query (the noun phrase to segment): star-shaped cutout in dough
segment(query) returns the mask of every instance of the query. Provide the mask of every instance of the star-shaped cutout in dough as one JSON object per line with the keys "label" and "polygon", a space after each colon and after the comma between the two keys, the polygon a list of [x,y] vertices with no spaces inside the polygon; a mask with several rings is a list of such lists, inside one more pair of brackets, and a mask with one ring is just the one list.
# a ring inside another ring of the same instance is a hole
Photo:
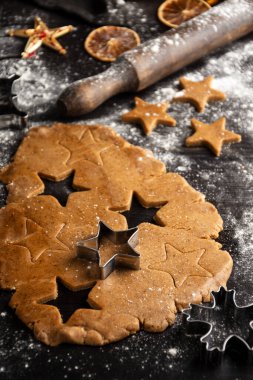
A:
{"label": "star-shaped cutout in dough", "polygon": [[57,298],[46,303],[47,305],[51,305],[57,307],[61,315],[64,324],[74,312],[79,309],[91,309],[91,308],[87,301],[88,295],[91,289],[83,289],[79,291],[73,291],[69,289],[61,282],[57,281]]}
{"label": "star-shaped cutout in dough", "polygon": [[135,227],[139,225],[144,222],[152,224],[156,224],[154,217],[159,209],[152,207],[147,208],[141,205],[141,204],[136,196],[133,196],[132,200],[131,207],[129,210],[122,212],[122,215],[124,215],[127,221],[128,227],[131,228]]}
{"label": "star-shaped cutout in dough", "polygon": [[199,265],[199,261],[201,257],[205,251],[205,249],[199,249],[194,251],[188,252],[182,252],[178,250],[174,247],[169,244],[165,244],[166,256],[166,260],[162,262],[150,266],[150,269],[153,269],[169,273],[173,277],[176,287],[180,287],[184,282],[189,275],[193,276],[212,277],[212,274],[203,268]]}
{"label": "star-shaped cutout in dough", "polygon": [[184,77],[179,78],[180,84],[184,90],[180,92],[174,97],[173,101],[182,102],[189,102],[193,104],[196,108],[198,112],[203,112],[207,103],[212,101],[225,100],[227,95],[217,90],[212,88],[213,76],[208,76],[201,81],[197,82],[192,81]]}
{"label": "star-shaped cutout in dough", "polygon": [[231,131],[225,129],[226,119],[223,117],[211,124],[206,124],[196,119],[192,119],[191,123],[196,132],[191,136],[186,139],[186,146],[190,147],[199,146],[205,145],[210,148],[215,155],[218,156],[221,154],[221,150],[224,143],[228,143],[239,142],[241,141],[241,136]]}
{"label": "star-shaped cutout in dough", "polygon": [[69,195],[79,190],[74,188],[73,185],[74,172],[73,172],[67,177],[61,181],[57,181],[42,177],[40,177],[42,181],[44,184],[44,190],[42,194],[40,195],[50,195],[57,199],[61,206],[65,207],[67,203]]}
{"label": "star-shaped cutout in dough", "polygon": [[35,55],[36,50],[43,44],[57,51],[61,54],[66,54],[66,50],[62,46],[56,39],[68,33],[73,31],[75,28],[71,25],[55,28],[49,28],[39,17],[35,17],[34,25],[34,29],[17,29],[19,30],[11,29],[6,32],[11,36],[14,36],[28,38],[28,40],[23,53],[22,54],[22,58],[29,58]]}
{"label": "star-shaped cutout in dough", "polygon": [[158,124],[165,124],[169,126],[176,126],[176,120],[174,119],[166,112],[169,106],[169,103],[165,103],[151,104],[146,102],[138,97],[135,97],[135,108],[131,111],[122,115],[122,120],[128,122],[136,122],[140,124],[143,128],[146,135],[151,134],[152,130],[158,126]]}

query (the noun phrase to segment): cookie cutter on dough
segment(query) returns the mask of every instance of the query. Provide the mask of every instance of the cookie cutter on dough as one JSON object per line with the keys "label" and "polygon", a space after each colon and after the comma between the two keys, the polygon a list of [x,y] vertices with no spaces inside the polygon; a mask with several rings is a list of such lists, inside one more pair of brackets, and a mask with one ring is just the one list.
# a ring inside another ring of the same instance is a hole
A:
{"label": "cookie cutter on dough", "polygon": [[17,93],[16,95],[17,84],[20,80],[20,76],[14,74],[7,77],[0,78],[0,130],[10,128],[22,129],[26,128],[28,121],[28,114],[19,110],[17,104]]}
{"label": "cookie cutter on dough", "polygon": [[[140,255],[135,249],[138,243],[138,227],[131,228],[126,230],[116,231],[112,230],[109,226],[102,221],[100,221],[98,225],[98,230],[97,234],[93,237],[78,242],[76,245],[77,257],[96,262],[98,263],[100,271],[100,279],[104,279],[108,277],[114,270],[116,266],[123,266],[132,269],[136,270],[140,269]],[[99,249],[101,241],[104,237],[108,239],[116,245],[121,244],[127,244],[128,250],[130,252],[124,253],[117,253],[110,258],[105,264],[101,264],[101,259]]]}
{"label": "cookie cutter on dough", "polygon": [[[201,360],[203,364],[212,363],[221,364],[224,354],[228,347],[232,347],[237,353],[243,348],[246,353],[246,362],[251,363],[253,359],[253,303],[246,306],[238,306],[235,299],[236,294],[236,290],[225,290],[222,286],[218,292],[211,292],[213,303],[211,307],[202,305],[191,304],[189,308],[183,311],[184,318],[186,323],[187,334],[205,334],[200,338],[201,346]],[[226,337],[221,330],[225,328],[228,332]],[[220,321],[217,325],[217,320]]]}

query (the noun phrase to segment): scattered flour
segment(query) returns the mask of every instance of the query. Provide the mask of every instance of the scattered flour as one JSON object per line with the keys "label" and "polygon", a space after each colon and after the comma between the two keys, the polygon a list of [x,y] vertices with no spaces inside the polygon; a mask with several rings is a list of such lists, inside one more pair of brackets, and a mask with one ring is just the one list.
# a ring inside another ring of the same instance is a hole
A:
{"label": "scattered flour", "polygon": [[168,350],[168,354],[174,357],[178,354],[178,350],[175,348],[171,348],[169,349]]}

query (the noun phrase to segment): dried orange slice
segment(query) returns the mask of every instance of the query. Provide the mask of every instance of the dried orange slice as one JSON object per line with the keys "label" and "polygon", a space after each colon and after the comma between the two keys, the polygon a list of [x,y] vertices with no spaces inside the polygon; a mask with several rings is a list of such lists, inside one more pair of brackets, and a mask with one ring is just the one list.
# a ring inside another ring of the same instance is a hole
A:
{"label": "dried orange slice", "polygon": [[140,44],[140,37],[136,32],[131,29],[125,27],[113,26],[103,26],[94,30],[89,34],[84,43],[84,46],[87,52],[92,56],[102,61],[111,62],[116,60],[122,53],[135,47]]}
{"label": "dried orange slice", "polygon": [[218,3],[218,1],[221,1],[219,0],[206,0],[208,4],[212,6]]}
{"label": "dried orange slice", "polygon": [[166,25],[174,28],[178,26],[184,22],[206,11],[212,7],[204,0],[168,0],[161,4],[161,5],[158,9],[158,17],[160,21]]}

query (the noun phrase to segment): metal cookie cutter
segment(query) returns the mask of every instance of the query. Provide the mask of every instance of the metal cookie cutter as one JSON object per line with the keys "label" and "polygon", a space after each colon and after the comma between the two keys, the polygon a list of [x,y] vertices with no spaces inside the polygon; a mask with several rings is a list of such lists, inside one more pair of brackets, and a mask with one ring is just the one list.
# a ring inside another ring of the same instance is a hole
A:
{"label": "metal cookie cutter", "polygon": [[187,333],[192,334],[205,334],[200,338],[201,346],[201,358],[203,363],[221,363],[225,352],[227,348],[232,346],[235,351],[240,352],[242,346],[247,353],[247,361],[252,363],[253,353],[253,304],[241,307],[236,305],[235,297],[236,293],[235,290],[226,291],[222,286],[218,292],[211,292],[213,299],[213,305],[210,307],[201,305],[191,304],[189,308],[183,311],[184,316],[187,326]]}
{"label": "metal cookie cutter", "polygon": [[[77,254],[78,258],[83,258],[87,260],[93,261],[98,263],[100,271],[100,278],[103,279],[107,278],[114,270],[116,266],[122,266],[137,270],[140,268],[140,255],[135,249],[138,243],[138,227],[131,228],[127,230],[119,231],[115,231],[105,224],[104,222],[100,221],[98,225],[98,231],[96,235],[88,239],[78,242],[76,246]],[[116,245],[127,244],[127,252],[122,253],[120,252],[113,255],[108,261],[103,264],[101,262],[100,252],[100,248],[101,242],[103,238],[106,238]]]}
{"label": "metal cookie cutter", "polygon": [[27,113],[23,112],[18,109],[16,105],[17,101],[17,96],[15,88],[20,77],[16,75],[12,75],[5,78],[0,78],[0,129],[12,128],[23,129],[27,126],[28,121],[28,117]]}

